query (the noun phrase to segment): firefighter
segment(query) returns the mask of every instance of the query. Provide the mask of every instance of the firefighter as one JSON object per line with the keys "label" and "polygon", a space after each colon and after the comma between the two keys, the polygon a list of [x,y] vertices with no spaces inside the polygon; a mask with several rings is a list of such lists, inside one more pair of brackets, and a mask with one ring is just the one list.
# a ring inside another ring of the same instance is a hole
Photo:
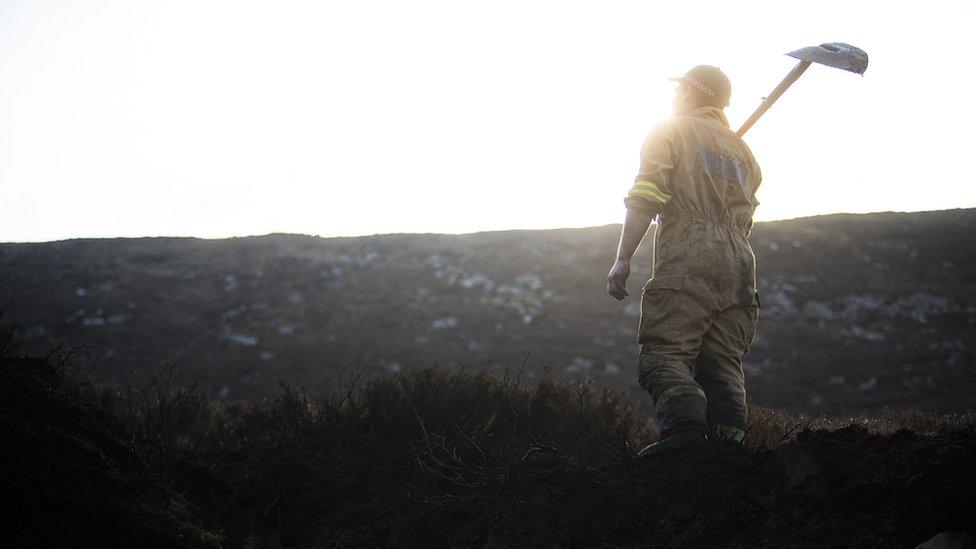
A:
{"label": "firefighter", "polygon": [[761,181],[760,169],[747,144],[730,128],[724,112],[731,96],[731,82],[717,67],[700,65],[678,78],[672,118],[654,127],[642,146],[639,172],[625,199],[627,211],[615,262],[608,276],[607,291],[615,299],[624,300],[632,257],[654,218],[658,218],[652,275],[643,288],[639,329],[638,381],[654,400],[662,437],[639,453],[638,457],[651,457],[686,447],[702,445],[711,439],[744,442],[747,410],[742,360],[754,340],[760,306],[756,283],[756,261],[748,239],[758,201],[754,198]]}

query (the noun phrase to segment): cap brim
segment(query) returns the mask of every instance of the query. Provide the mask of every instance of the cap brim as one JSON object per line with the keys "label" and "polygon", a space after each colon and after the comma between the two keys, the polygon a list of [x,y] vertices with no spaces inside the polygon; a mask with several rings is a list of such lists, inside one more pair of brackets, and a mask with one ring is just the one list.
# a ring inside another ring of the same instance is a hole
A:
{"label": "cap brim", "polygon": [[683,81],[684,77],[683,76],[681,77],[671,77],[667,79],[670,81],[674,81],[679,82]]}

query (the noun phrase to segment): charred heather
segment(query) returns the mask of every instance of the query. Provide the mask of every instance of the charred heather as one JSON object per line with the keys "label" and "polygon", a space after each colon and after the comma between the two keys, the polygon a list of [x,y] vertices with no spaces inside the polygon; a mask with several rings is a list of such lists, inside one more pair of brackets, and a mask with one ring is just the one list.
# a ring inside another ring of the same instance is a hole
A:
{"label": "charred heather", "polygon": [[891,413],[882,420],[820,420],[809,422],[775,411],[758,409],[753,415],[749,447],[714,445],[699,453],[670,456],[651,462],[634,462],[632,455],[655,435],[653,424],[634,410],[629,399],[619,392],[546,376],[528,385],[515,374],[495,375],[437,368],[416,369],[331,386],[313,393],[285,385],[275,398],[233,404],[215,401],[170,370],[159,370],[128,386],[95,387],[71,381],[52,361],[8,355],[0,359],[0,427],[2,431],[3,533],[34,544],[122,545],[193,546],[277,546],[300,547],[385,545],[752,546],[913,546],[945,531],[964,531],[976,522],[976,443],[971,414]]}

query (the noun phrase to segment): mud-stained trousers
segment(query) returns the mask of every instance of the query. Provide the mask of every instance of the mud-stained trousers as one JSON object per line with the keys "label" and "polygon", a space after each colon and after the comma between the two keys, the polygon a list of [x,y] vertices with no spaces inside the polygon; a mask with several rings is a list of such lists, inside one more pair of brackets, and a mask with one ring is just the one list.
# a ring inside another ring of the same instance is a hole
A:
{"label": "mud-stained trousers", "polygon": [[689,274],[661,273],[647,282],[642,296],[640,325],[638,338],[641,348],[638,364],[638,380],[654,399],[663,436],[684,429],[708,429],[710,437],[742,443],[745,436],[747,414],[745,386],[742,362],[755,337],[759,313],[758,292],[751,303],[743,304],[735,295],[709,280]]}

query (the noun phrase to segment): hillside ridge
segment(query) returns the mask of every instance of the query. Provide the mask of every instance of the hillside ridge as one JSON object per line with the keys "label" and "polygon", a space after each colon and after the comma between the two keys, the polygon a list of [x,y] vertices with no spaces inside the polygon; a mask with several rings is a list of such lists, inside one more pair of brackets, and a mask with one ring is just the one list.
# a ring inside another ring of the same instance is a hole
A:
{"label": "hillside ridge", "polygon": [[[641,286],[650,274],[649,244],[635,256],[629,300],[618,304],[605,294],[605,276],[612,262],[619,225],[579,229],[492,232],[463,235],[400,235],[331,239],[306,236],[263,236],[224,240],[166,239],[77,240],[39,244],[0,244],[0,303],[11,302],[7,317],[20,323],[29,351],[43,356],[55,345],[88,346],[88,371],[97,381],[123,380],[134,371],[160,361],[174,361],[216,394],[250,399],[273,392],[280,378],[311,384],[364,368],[390,372],[432,364],[497,371],[526,362],[525,376],[536,379],[546,366],[563,375],[589,378],[631,391],[636,401],[647,401],[634,380],[635,335]],[[753,233],[763,308],[757,340],[745,362],[748,389],[754,403],[807,413],[840,413],[920,406],[927,409],[960,410],[972,406],[971,387],[976,374],[976,210],[964,209],[917,213],[835,215],[758,224]]]}
{"label": "hillside ridge", "polygon": [[[521,228],[490,230],[461,233],[418,232],[396,233],[381,233],[340,236],[326,236],[304,233],[275,232],[262,234],[212,238],[193,236],[170,236],[164,235],[154,236],[118,237],[78,237],[46,241],[26,242],[4,242],[0,241],[0,245],[25,244],[53,244],[67,242],[151,240],[155,239],[215,242],[233,240],[291,237],[327,240],[341,240],[412,236],[429,237],[433,236],[454,237],[520,233],[537,233],[570,231],[603,230],[614,227],[621,227],[620,222],[607,224],[578,227],[558,227],[539,229],[525,229]],[[976,208],[951,208],[949,209],[909,211],[883,211],[860,213],[840,212],[771,220],[757,221],[756,227],[783,223],[804,222],[818,220],[909,215],[940,214],[954,212],[976,212]]]}

